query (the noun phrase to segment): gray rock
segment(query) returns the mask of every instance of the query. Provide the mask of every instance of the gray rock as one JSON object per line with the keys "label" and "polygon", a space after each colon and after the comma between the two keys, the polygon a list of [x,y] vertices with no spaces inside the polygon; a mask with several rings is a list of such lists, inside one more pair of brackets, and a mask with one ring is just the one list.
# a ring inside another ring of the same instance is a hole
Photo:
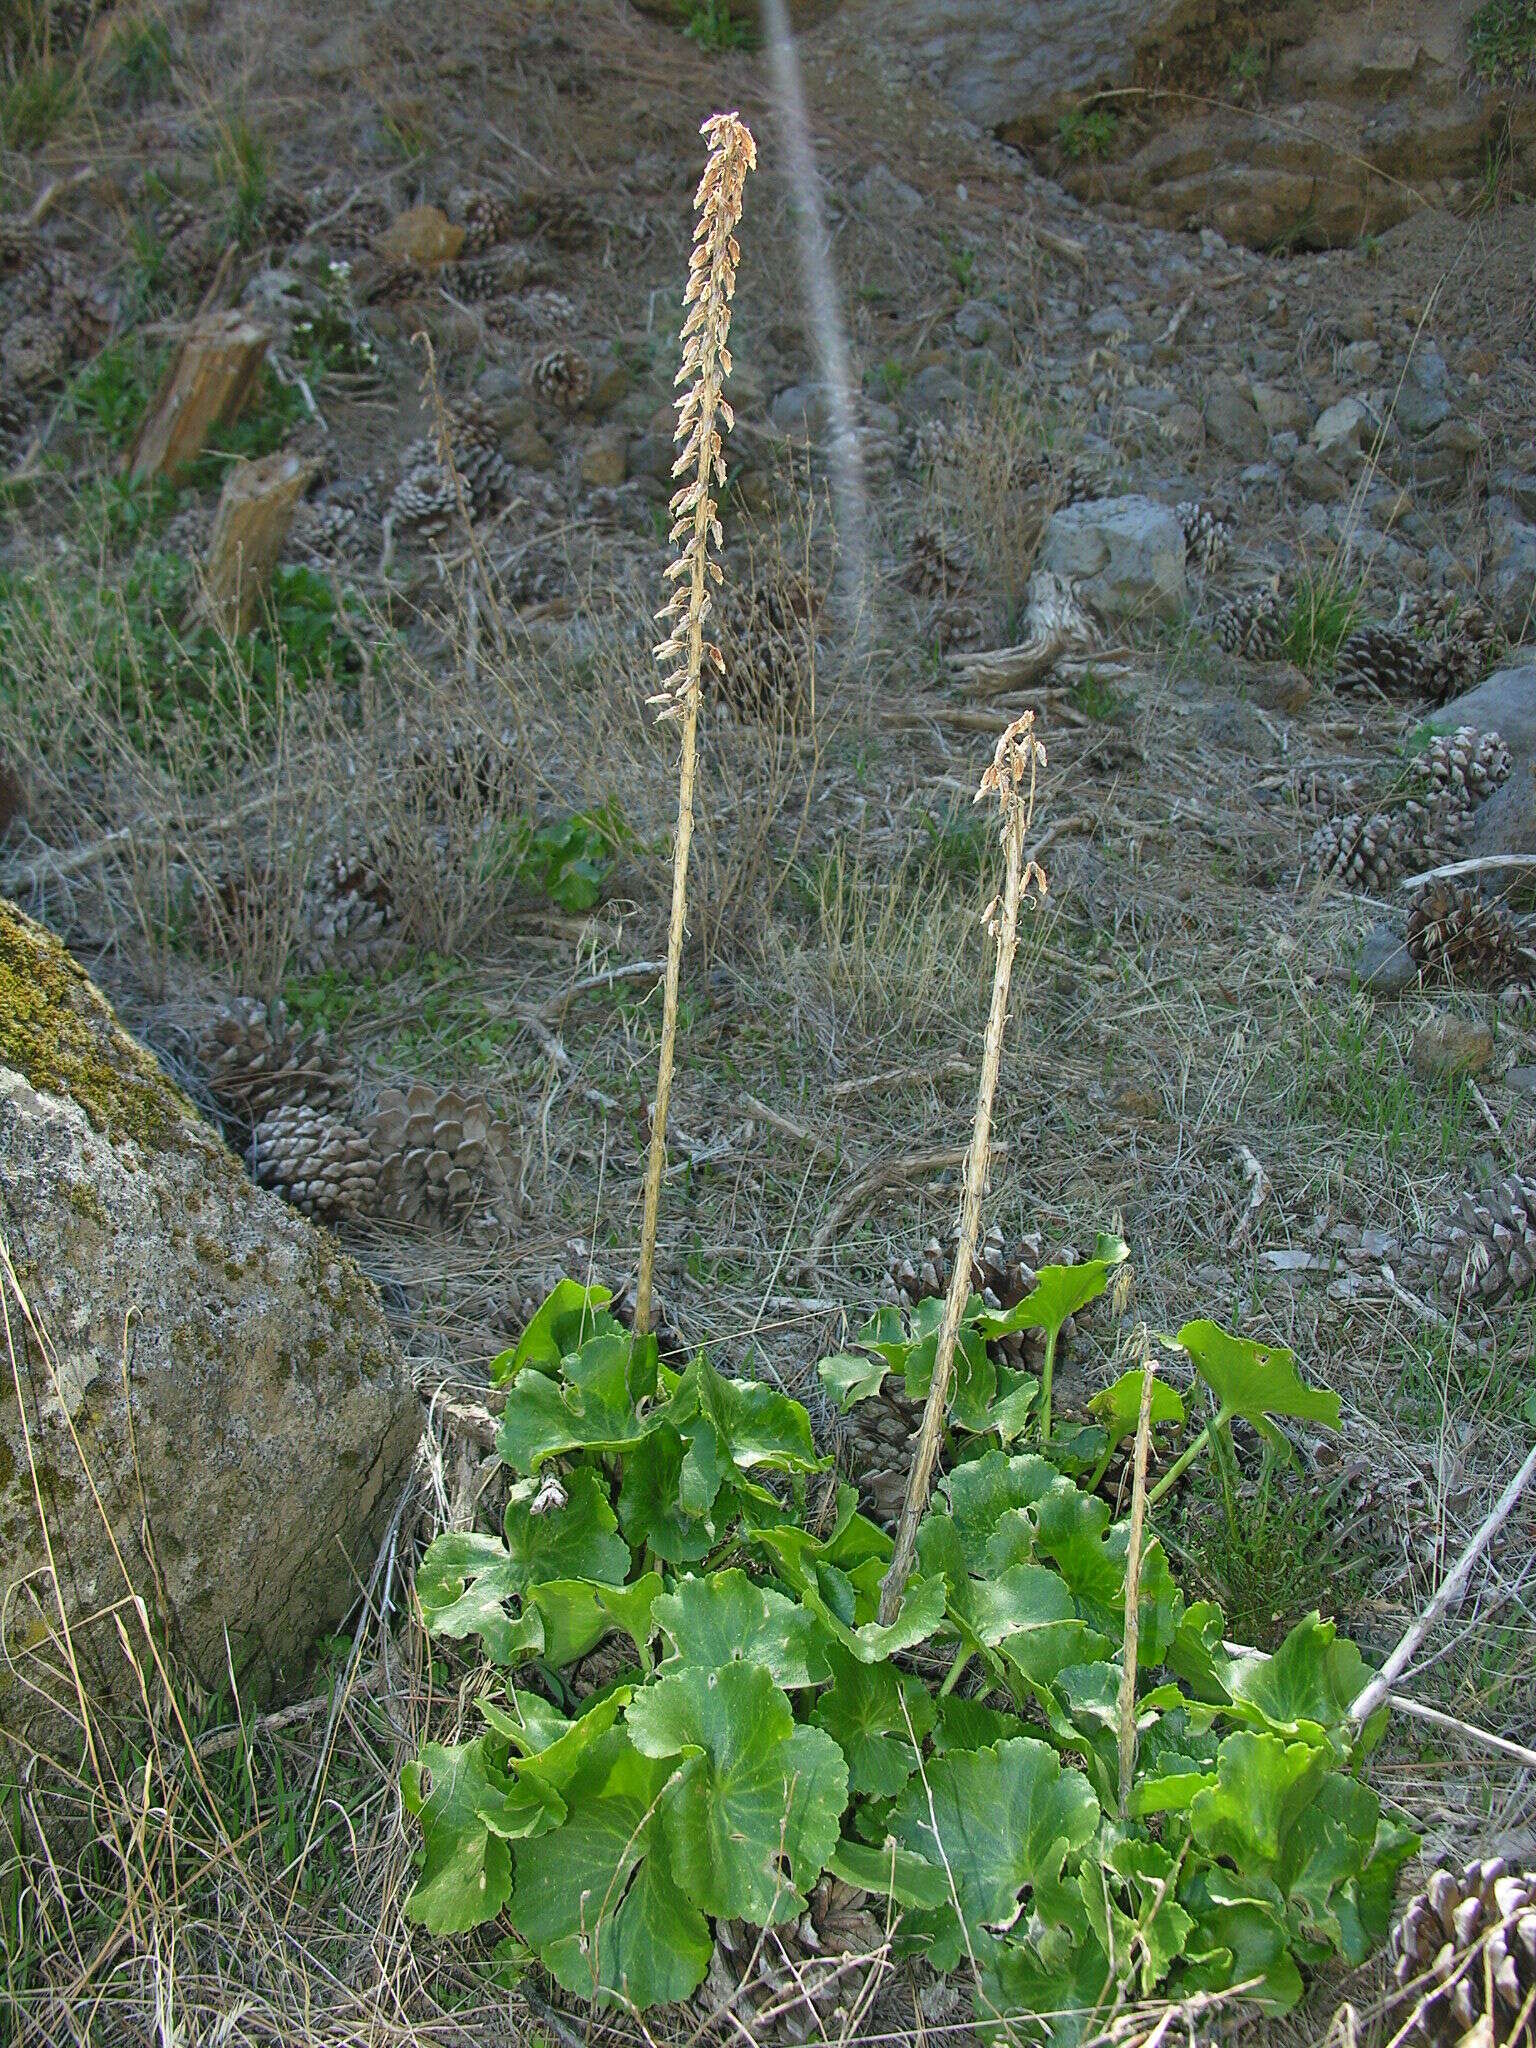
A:
{"label": "gray rock", "polygon": [[877,163],[854,185],[851,196],[855,204],[876,211],[913,215],[923,211],[927,203],[920,192],[894,175],[884,163]]}
{"label": "gray rock", "polygon": [[1054,512],[1045,530],[1040,557],[1041,566],[1071,582],[1084,602],[1106,617],[1126,617],[1148,612],[1174,617],[1182,607],[1187,592],[1184,536],[1176,513],[1143,497],[1132,496],[1077,504]]}
{"label": "gray rock", "polygon": [[931,362],[914,376],[904,395],[908,406],[918,417],[929,417],[965,402],[966,389],[962,380],[948,364]]}
{"label": "gray rock", "polygon": [[45,1743],[58,1731],[28,1689],[27,1601],[12,1597],[25,1579],[49,1618],[54,1600],[33,1488],[35,1473],[85,1682],[103,1696],[132,1697],[132,1674],[107,1615],[120,1611],[142,1656],[122,1568],[154,1618],[162,1608],[176,1654],[205,1687],[227,1686],[230,1657],[245,1696],[264,1696],[301,1681],[315,1640],[341,1622],[372,1559],[421,1431],[420,1409],[374,1290],[327,1235],[250,1181],[232,1154],[136,1042],[55,938],[0,900],[0,1216],[22,1288],[54,1348],[52,1370],[33,1352],[20,1411],[9,1389],[0,1402],[0,1606],[14,1630],[0,1665],[0,1727],[34,1729]]}
{"label": "gray rock", "polygon": [[968,300],[956,314],[953,323],[957,335],[972,346],[982,346],[994,340],[1007,338],[1007,321],[1000,308],[985,300]]}
{"label": "gray rock", "polygon": [[1271,434],[1290,433],[1299,437],[1310,433],[1313,419],[1313,409],[1301,395],[1276,384],[1260,382],[1252,386],[1252,401],[1261,419]]}
{"label": "gray rock", "polygon": [[1268,444],[1268,430],[1252,398],[1231,379],[1218,377],[1211,380],[1205,402],[1204,417],[1207,432],[1217,445],[1242,462],[1258,462],[1265,455]]}
{"label": "gray rock", "polygon": [[1507,513],[1490,511],[1489,522],[1490,545],[1489,566],[1492,599],[1501,624],[1512,639],[1521,637],[1536,617],[1536,527]]}
{"label": "gray rock", "polygon": [[1273,434],[1270,450],[1272,459],[1278,464],[1287,468],[1294,463],[1299,451],[1300,445],[1297,434],[1287,431]]}
{"label": "gray rock", "polygon": [[1296,488],[1317,506],[1337,502],[1346,496],[1349,488],[1347,481],[1311,444],[1299,448],[1291,464],[1289,474]]}
{"label": "gray rock", "polygon": [[1401,993],[1418,982],[1418,969],[1399,934],[1385,926],[1375,925],[1366,935],[1356,965],[1356,975],[1362,988],[1381,994]]}
{"label": "gray rock", "polygon": [[1433,732],[1451,733],[1464,724],[1483,732],[1498,731],[1505,740],[1518,767],[1524,761],[1536,760],[1536,658],[1528,656],[1495,672],[1473,688],[1432,712],[1427,722]]}
{"label": "gray rock", "polygon": [[1132,333],[1132,325],[1129,317],[1122,308],[1113,306],[1100,309],[1091,316],[1087,324],[1087,332],[1095,339],[1112,339],[1128,340]]}
{"label": "gray rock", "polygon": [[1375,425],[1374,417],[1368,405],[1358,397],[1346,397],[1327,407],[1320,415],[1311,429],[1310,442],[1320,456],[1337,464],[1353,461],[1362,454],[1365,438]]}
{"label": "gray rock", "polygon": [[801,443],[813,442],[824,438],[830,421],[830,403],[826,392],[820,385],[798,384],[786,388],[776,395],[770,409],[770,417],[775,428],[792,440]]}
{"label": "gray rock", "polygon": [[1382,358],[1382,350],[1379,342],[1370,338],[1363,338],[1349,343],[1342,351],[1340,360],[1342,369],[1352,378],[1365,379],[1374,377],[1380,369]]}
{"label": "gray rock", "polygon": [[1510,469],[1499,470],[1494,480],[1495,487],[1500,494],[1509,499],[1519,512],[1536,521],[1536,472],[1521,472]]}
{"label": "gray rock", "polygon": [[[1536,695],[1536,661],[1501,669],[1470,691],[1432,713],[1430,727],[1443,733],[1468,724],[1483,732],[1498,731],[1510,749],[1514,768],[1504,784],[1476,810],[1466,837],[1466,850],[1475,856],[1536,854]],[[1526,895],[1536,880],[1529,869],[1484,877],[1489,887]]]}
{"label": "gray rock", "polygon": [[1402,432],[1421,437],[1443,422],[1451,412],[1447,365],[1433,342],[1421,342],[1414,352],[1396,398],[1395,417]]}

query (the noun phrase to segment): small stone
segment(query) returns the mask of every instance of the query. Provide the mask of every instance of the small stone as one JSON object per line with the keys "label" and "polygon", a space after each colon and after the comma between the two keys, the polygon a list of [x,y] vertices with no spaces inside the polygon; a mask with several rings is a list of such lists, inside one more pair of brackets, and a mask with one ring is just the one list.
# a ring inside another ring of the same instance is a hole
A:
{"label": "small stone", "polygon": [[1309,445],[1299,449],[1290,467],[1289,474],[1296,487],[1306,498],[1319,505],[1339,501],[1348,494],[1347,480],[1313,447]]}
{"label": "small stone", "polygon": [[1148,612],[1175,617],[1187,595],[1185,536],[1177,513],[1142,496],[1083,502],[1057,510],[1048,522],[1041,549],[1041,566],[1068,580],[1084,603],[1108,617],[1126,617]]}
{"label": "small stone", "polygon": [[1311,428],[1310,443],[1324,459],[1344,460],[1362,453],[1364,437],[1374,421],[1370,409],[1360,398],[1346,397],[1327,407]]}
{"label": "small stone", "polygon": [[1373,339],[1361,339],[1347,345],[1341,353],[1341,366],[1347,374],[1354,378],[1367,379],[1374,377],[1380,370],[1382,359],[1382,351],[1380,343]]}
{"label": "small stone", "polygon": [[1259,382],[1251,387],[1252,401],[1262,421],[1272,434],[1288,432],[1300,436],[1310,433],[1313,417],[1312,408],[1300,395],[1276,384]]}
{"label": "small stone", "polygon": [[1430,432],[1450,415],[1451,405],[1448,390],[1448,372],[1444,359],[1433,343],[1421,343],[1414,353],[1396,396],[1395,417],[1400,430],[1414,436],[1422,436]]}
{"label": "small stone", "polygon": [[1206,397],[1204,417],[1207,434],[1225,451],[1243,462],[1257,462],[1265,455],[1268,443],[1268,430],[1251,397],[1231,379],[1214,378]]}
{"label": "small stone", "polygon": [[1377,993],[1390,994],[1401,993],[1414,985],[1418,978],[1418,968],[1399,935],[1386,926],[1376,925],[1369,931],[1362,946],[1356,969],[1360,987]]}
{"label": "small stone", "polygon": [[1415,1034],[1412,1049],[1412,1060],[1415,1070],[1425,1079],[1448,1079],[1460,1074],[1477,1074],[1486,1070],[1494,1057],[1495,1043],[1492,1029],[1480,1019],[1465,1019],[1452,1012],[1440,1011],[1431,1016]]}
{"label": "small stone", "polygon": [[438,207],[420,206],[409,210],[392,221],[377,242],[378,252],[389,260],[427,265],[438,265],[454,260],[460,253],[465,237],[464,226],[451,223]]}
{"label": "small stone", "polygon": [[584,408],[594,416],[600,417],[623,403],[630,391],[632,379],[629,371],[622,363],[614,359],[606,361],[600,359],[593,364],[593,381]]}
{"label": "small stone", "polygon": [[506,444],[507,455],[514,464],[536,471],[547,471],[555,465],[555,450],[531,422],[526,422],[514,429]]}
{"label": "small stone", "polygon": [[1250,672],[1250,685],[1255,703],[1265,711],[1295,716],[1306,710],[1313,696],[1313,684],[1307,674],[1293,663],[1284,661],[1255,666]]}
{"label": "small stone", "polygon": [[590,444],[583,452],[580,464],[580,476],[583,484],[594,488],[615,488],[624,482],[627,474],[627,449],[624,437],[605,435]]}

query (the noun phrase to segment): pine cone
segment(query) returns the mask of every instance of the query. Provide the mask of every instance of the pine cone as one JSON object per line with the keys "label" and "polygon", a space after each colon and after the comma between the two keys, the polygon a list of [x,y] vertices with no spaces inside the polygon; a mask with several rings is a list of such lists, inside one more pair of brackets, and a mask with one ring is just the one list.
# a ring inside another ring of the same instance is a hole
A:
{"label": "pine cone", "polygon": [[907,1398],[899,1382],[888,1375],[879,1392],[857,1403],[840,1421],[841,1460],[858,1488],[865,1512],[882,1527],[893,1527],[900,1515],[910,1471],[913,1441],[921,1425],[924,1404]]}
{"label": "pine cone", "polygon": [[287,251],[308,234],[311,218],[308,204],[300,194],[290,189],[275,188],[270,190],[261,209],[260,224],[262,238],[275,250]]}
{"label": "pine cone", "polygon": [[528,376],[529,385],[543,399],[569,415],[578,410],[590,392],[592,380],[590,366],[580,354],[564,346],[546,352],[529,367]]}
{"label": "pine cone", "polygon": [[1408,1905],[1391,1938],[1397,1983],[1416,2003],[1412,2039],[1439,2048],[1536,2048],[1536,1872],[1515,1870],[1502,1858],[1468,1864],[1459,1874],[1441,1867]]}
{"label": "pine cone", "polygon": [[467,256],[476,256],[515,238],[519,216],[517,202],[482,190],[461,190],[452,195],[451,209],[466,231],[461,253]]}
{"label": "pine cone", "polygon": [[449,532],[458,513],[458,496],[451,479],[435,460],[408,468],[392,494],[387,515],[395,531],[408,531],[426,540],[439,539]]}
{"label": "pine cone", "polygon": [[1499,1182],[1484,1200],[1467,1193],[1462,1198],[1455,1217],[1405,1253],[1404,1269],[1424,1285],[1455,1297],[1462,1293],[1489,1306],[1527,1290],[1536,1276],[1536,1181],[1516,1175]]}
{"label": "pine cone", "polygon": [[516,296],[493,301],[484,307],[481,317],[488,334],[507,340],[520,340],[529,332],[571,327],[577,319],[578,307],[568,295],[555,289],[539,287],[523,291]]}
{"label": "pine cone", "polygon": [[0,442],[11,448],[23,439],[29,428],[32,415],[31,409],[22,393],[16,389],[0,382]]}
{"label": "pine cone", "polygon": [[915,595],[926,598],[946,598],[970,588],[974,580],[973,569],[960,545],[935,527],[923,525],[914,532],[907,559],[899,577],[903,587]]}
{"label": "pine cone", "polygon": [[1296,770],[1290,780],[1290,791],[1293,802],[1304,814],[1322,821],[1334,819],[1356,806],[1361,790],[1361,778],[1347,771],[1313,768]]}
{"label": "pine cone", "polygon": [[371,1207],[378,1193],[378,1166],[365,1135],[336,1116],[302,1101],[277,1107],[259,1121],[254,1133],[255,1177],[261,1185],[273,1189],[303,1213],[317,1220],[332,1221],[354,1217]]}
{"label": "pine cone", "polygon": [[[49,0],[46,9],[49,46],[55,54],[77,50],[82,46],[98,11],[97,0]],[[102,0],[101,12],[111,0]]]}
{"label": "pine cone", "polygon": [[1399,627],[1373,624],[1354,629],[1344,640],[1338,652],[1335,681],[1340,692],[1373,690],[1387,697],[1422,696],[1434,694],[1430,660],[1424,645]]}
{"label": "pine cone", "polygon": [[500,299],[521,287],[526,281],[529,271],[526,255],[503,254],[495,258],[463,260],[456,263],[445,273],[444,282],[451,295],[467,304],[481,304]]}
{"label": "pine cone", "polygon": [[[1073,1247],[1062,1247],[1048,1260],[1040,1232],[1032,1233],[1010,1249],[999,1227],[993,1224],[983,1238],[972,1264],[971,1288],[990,1309],[1012,1309],[1035,1289],[1038,1267],[1045,1263],[1076,1264],[1078,1255]],[[942,1299],[947,1294],[958,1237],[958,1228],[951,1230],[947,1244],[931,1236],[918,1263],[909,1258],[893,1259],[887,1271],[898,1298],[911,1307],[926,1299]],[[1005,1362],[1019,1369],[1038,1370],[1044,1358],[1044,1336],[1039,1330],[1026,1330],[998,1340],[997,1348]],[[1065,1348],[1075,1330],[1075,1321],[1069,1317],[1061,1332],[1058,1350]]]}
{"label": "pine cone", "polygon": [[1231,543],[1231,529],[1227,522],[1196,500],[1180,502],[1175,508],[1184,534],[1187,561],[1206,576],[1214,574],[1226,559]]}
{"label": "pine cone", "polygon": [[195,502],[172,515],[161,535],[161,545],[166,552],[180,555],[188,561],[199,563],[204,561],[210,547],[215,514],[211,506]]}
{"label": "pine cone", "polygon": [[1226,651],[1256,661],[1275,660],[1284,649],[1285,623],[1279,592],[1269,587],[1231,600],[1218,611],[1213,625],[1217,640]]}
{"label": "pine cone", "polygon": [[907,458],[910,467],[919,475],[929,475],[942,470],[959,468],[966,459],[967,439],[948,418],[936,417],[921,421],[913,431],[908,445]]}
{"label": "pine cone", "polygon": [[484,1098],[467,1096],[453,1086],[439,1091],[425,1083],[414,1083],[408,1090],[388,1089],[380,1093],[368,1127],[380,1173],[381,1196],[386,1207],[402,1221],[415,1222],[431,1216],[458,1221],[483,1201],[505,1199],[517,1150],[509,1126],[493,1112]]}
{"label": "pine cone", "polygon": [[752,2041],[795,2048],[808,2041],[840,2039],[847,2030],[870,1967],[885,1945],[884,1927],[871,1909],[868,1894],[825,1876],[812,1893],[807,1911],[790,1923],[763,1931],[743,1921],[717,1921],[715,1948],[707,1980],[695,2000],[710,2014],[725,2007]]}
{"label": "pine cone", "polygon": [[69,366],[68,334],[51,313],[22,315],[10,321],[0,339],[0,365],[8,377],[23,391],[35,391],[60,381]]}
{"label": "pine cone", "polygon": [[269,1006],[250,999],[236,998],[210,1018],[198,1038],[197,1052],[208,1073],[210,1089],[218,1101],[255,1125],[278,1107],[301,1102],[319,1110],[337,1110],[351,1098],[351,1082],[333,1066],[323,1039],[303,1039],[290,1025],[281,1001]]}
{"label": "pine cone", "polygon": [[539,237],[557,250],[574,250],[588,246],[596,237],[598,226],[586,204],[581,199],[567,193],[524,194],[514,210],[514,216],[523,231]]}
{"label": "pine cone", "polygon": [[711,686],[720,701],[739,718],[769,722],[796,721],[807,706],[806,679],[811,671],[810,648],[822,595],[802,579],[788,573],[729,580],[716,598],[716,633],[725,667],[711,678]]}
{"label": "pine cone", "polygon": [[1422,973],[1448,973],[1480,987],[1495,989],[1530,978],[1531,964],[1520,944],[1516,926],[1502,906],[1483,900],[1476,890],[1447,883],[1434,883],[1419,891],[1408,917],[1406,947]]}
{"label": "pine cone", "polygon": [[369,952],[390,941],[397,915],[385,851],[364,841],[355,840],[333,850],[321,865],[307,895],[306,908],[310,931],[324,949],[344,947],[351,952]]}
{"label": "pine cone", "polygon": [[1443,793],[1462,813],[1470,814],[1502,785],[1512,770],[1510,752],[1498,732],[1481,734],[1469,726],[1461,726],[1454,733],[1434,736],[1415,765],[1434,791]]}
{"label": "pine cone", "polygon": [[1442,793],[1423,800],[1409,797],[1396,810],[1362,816],[1356,812],[1319,826],[1308,845],[1308,864],[1321,874],[1341,881],[1346,887],[1368,893],[1383,893],[1411,867],[1421,867],[1450,853],[1465,815]]}

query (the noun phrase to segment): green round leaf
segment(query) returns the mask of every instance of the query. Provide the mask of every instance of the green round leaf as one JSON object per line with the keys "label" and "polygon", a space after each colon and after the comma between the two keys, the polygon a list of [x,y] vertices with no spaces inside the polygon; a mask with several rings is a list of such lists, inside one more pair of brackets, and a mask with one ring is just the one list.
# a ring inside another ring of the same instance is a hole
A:
{"label": "green round leaf", "polygon": [[673,1872],[691,1898],[707,1912],[771,1925],[803,1909],[803,1894],[818,1878],[836,1842],[848,1787],[847,1765],[836,1743],[819,1729],[795,1725],[788,1698],[760,1666],[736,1663],[711,1672],[690,1666],[644,1690],[629,1706],[628,1727],[637,1748],[648,1757],[687,1757],[663,1805],[662,1816]]}
{"label": "green round leaf", "polygon": [[690,1576],[680,1581],[675,1591],[656,1600],[654,1622],[673,1639],[676,1662],[712,1670],[734,1661],[762,1665],[780,1687],[791,1688],[822,1684],[829,1675],[825,1636],[813,1614],[775,1590],[756,1584],[741,1571],[733,1568],[701,1579]]}

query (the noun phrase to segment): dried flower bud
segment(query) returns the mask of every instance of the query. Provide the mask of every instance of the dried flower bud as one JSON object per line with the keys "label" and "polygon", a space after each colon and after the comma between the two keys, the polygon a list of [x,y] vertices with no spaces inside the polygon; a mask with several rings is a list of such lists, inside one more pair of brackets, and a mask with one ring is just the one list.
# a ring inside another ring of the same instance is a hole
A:
{"label": "dried flower bud", "polygon": [[671,498],[671,541],[682,549],[665,574],[673,589],[656,618],[670,627],[654,651],[663,670],[662,688],[650,699],[663,719],[677,718],[699,689],[705,659],[724,672],[721,650],[704,638],[703,627],[711,608],[707,588],[722,581],[722,573],[710,550],[719,551],[723,540],[714,491],[724,485],[726,473],[717,418],[729,429],[735,421],[721,388],[732,367],[727,343],[740,249],[733,232],[741,216],[744,181],[756,163],[755,141],[737,113],[716,115],[702,125],[710,152],[695,200],[698,215],[684,301],[683,357],[675,383],[688,386],[678,401],[674,477],[690,477]]}

